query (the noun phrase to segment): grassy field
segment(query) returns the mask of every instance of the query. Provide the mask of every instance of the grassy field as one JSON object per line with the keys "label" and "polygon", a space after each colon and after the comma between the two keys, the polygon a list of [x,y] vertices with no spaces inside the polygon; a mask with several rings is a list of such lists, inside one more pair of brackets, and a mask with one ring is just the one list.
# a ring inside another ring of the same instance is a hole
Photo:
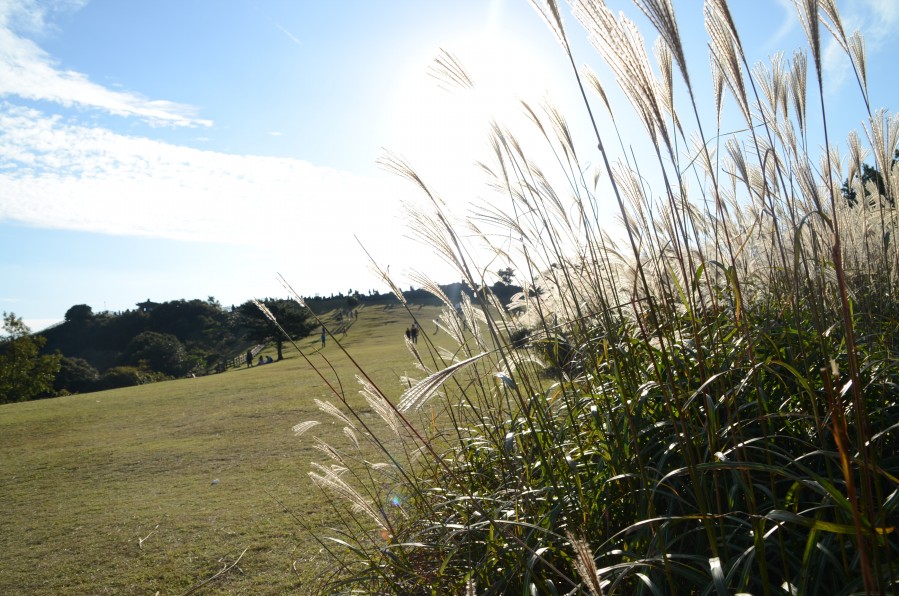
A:
{"label": "grassy field", "polygon": [[[290,427],[311,417],[331,423],[319,414],[313,399],[334,399],[324,382],[292,348],[283,362],[210,376],[47,400],[0,406],[0,551],[0,594],[183,594],[241,558],[236,566],[201,588],[208,593],[276,594],[311,586],[326,562],[302,524],[317,527],[335,523],[324,496],[307,478],[310,460],[321,459],[309,436],[295,437]],[[403,343],[403,331],[413,320],[401,307],[366,307],[339,340],[389,396],[400,395],[399,376],[411,371],[411,358]],[[317,333],[299,344],[315,365],[340,382],[355,407],[376,421],[357,392],[352,365],[331,340],[320,353]],[[434,333],[435,307],[412,307],[427,333]],[[341,429],[335,425],[334,432],[323,426],[316,429],[333,444],[340,445]],[[322,356],[328,357],[335,371],[331,371]]]}

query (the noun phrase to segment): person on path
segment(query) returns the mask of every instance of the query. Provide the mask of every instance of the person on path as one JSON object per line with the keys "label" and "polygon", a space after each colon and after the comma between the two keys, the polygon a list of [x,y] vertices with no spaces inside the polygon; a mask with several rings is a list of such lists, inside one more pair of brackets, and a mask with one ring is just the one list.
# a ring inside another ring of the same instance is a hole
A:
{"label": "person on path", "polygon": [[411,339],[413,343],[417,344],[418,334],[419,330],[417,322],[414,322],[411,329]]}
{"label": "person on path", "polygon": [[253,359],[252,350],[248,350],[245,357],[246,361],[247,367],[252,367],[252,363]]}
{"label": "person on path", "polygon": [[322,326],[320,339],[321,343],[321,347],[323,348],[325,347],[326,339],[326,330],[324,326]]}

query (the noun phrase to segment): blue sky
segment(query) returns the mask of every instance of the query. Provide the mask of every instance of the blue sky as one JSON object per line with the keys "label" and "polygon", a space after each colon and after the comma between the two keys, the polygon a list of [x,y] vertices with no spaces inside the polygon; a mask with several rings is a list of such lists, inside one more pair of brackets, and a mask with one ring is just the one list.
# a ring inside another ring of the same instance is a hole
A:
{"label": "blue sky", "polygon": [[[59,319],[74,304],[88,303],[95,311],[131,309],[137,301],[215,297],[227,306],[255,297],[285,295],[275,276],[280,272],[304,295],[383,287],[370,272],[358,240],[405,285],[404,270],[426,270],[441,282],[455,281],[428,250],[408,238],[400,201],[417,199],[413,188],[375,165],[384,147],[408,157],[460,212],[480,197],[473,163],[484,150],[488,117],[514,119],[516,97],[537,101],[549,94],[578,126],[586,127],[562,52],[527,0],[350,0],[343,2],[293,0],[0,0],[0,310],[14,312],[36,329]],[[862,26],[867,38],[873,105],[891,108],[899,95],[896,66],[899,5],[895,0],[839,0],[847,30]],[[785,0],[736,0],[732,8],[755,61],[804,45],[801,28]],[[479,87],[475,95],[443,90],[426,71],[441,47],[454,52],[467,65]],[[675,1],[696,75],[708,70],[700,0]],[[828,49],[828,100],[839,115],[841,101],[859,103],[843,59]],[[580,61],[590,63],[611,83],[578,25],[567,15],[566,23]],[[835,117],[833,126],[839,138],[860,123]],[[607,3],[635,15],[632,5],[621,0]],[[656,37],[644,28],[649,44]]]}

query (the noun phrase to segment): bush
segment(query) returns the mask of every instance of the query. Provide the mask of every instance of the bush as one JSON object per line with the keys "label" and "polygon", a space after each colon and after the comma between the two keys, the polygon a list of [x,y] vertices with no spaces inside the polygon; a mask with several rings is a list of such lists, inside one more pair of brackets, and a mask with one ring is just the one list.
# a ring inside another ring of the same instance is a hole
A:
{"label": "bush", "polygon": [[63,356],[60,362],[61,366],[53,385],[54,389],[57,393],[80,393],[89,392],[95,390],[100,377],[98,371],[85,360],[81,358],[72,358]]}
{"label": "bush", "polygon": [[149,331],[145,331],[134,337],[128,345],[123,355],[123,361],[127,364],[134,366],[143,366],[166,375],[176,377],[184,374],[196,364],[189,358],[183,345],[174,335]]}
{"label": "bush", "polygon": [[109,369],[102,375],[97,384],[97,388],[103,390],[134,386],[164,380],[165,376],[161,374],[131,366],[118,366]]}

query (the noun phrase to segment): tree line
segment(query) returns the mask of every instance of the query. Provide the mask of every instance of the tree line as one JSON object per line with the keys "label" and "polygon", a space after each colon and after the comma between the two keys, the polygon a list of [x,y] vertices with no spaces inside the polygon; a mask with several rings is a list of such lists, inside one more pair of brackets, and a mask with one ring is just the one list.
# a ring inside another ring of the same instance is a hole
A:
{"label": "tree line", "polygon": [[[3,313],[3,324],[0,336],[0,404],[130,386],[193,375],[201,375],[221,371],[255,345],[273,343],[279,360],[283,359],[284,331],[294,340],[308,336],[317,325],[310,310],[289,299],[267,298],[259,301],[278,322],[280,330],[254,300],[247,301],[237,306],[223,307],[213,296],[205,299],[180,300],[158,303],[147,300],[124,312],[96,312],[88,304],[76,304],[66,311],[63,322],[35,334],[13,313]],[[313,312],[323,312],[336,308],[353,309],[366,304],[399,304],[395,296],[371,291],[366,294],[351,290],[346,294],[308,298],[307,303]],[[512,283],[513,269],[499,270],[497,283],[477,291],[489,290],[504,304],[522,288]],[[411,287],[402,293],[407,303],[438,304],[438,300],[426,290]],[[475,291],[459,282],[439,286],[453,300],[474,296]]]}
{"label": "tree line", "polygon": [[[198,375],[223,370],[226,362],[253,345],[275,341],[278,347],[278,360],[283,357],[281,351],[282,333],[252,300],[235,307],[223,308],[213,297],[206,300],[180,300],[158,303],[148,301],[122,313],[96,312],[87,304],[69,307],[62,322],[35,335],[15,313],[3,313],[3,333],[0,337],[0,404],[135,385],[191,375]],[[282,328],[294,339],[305,337],[315,326],[308,311],[292,300],[269,298],[260,301],[277,319]]]}

